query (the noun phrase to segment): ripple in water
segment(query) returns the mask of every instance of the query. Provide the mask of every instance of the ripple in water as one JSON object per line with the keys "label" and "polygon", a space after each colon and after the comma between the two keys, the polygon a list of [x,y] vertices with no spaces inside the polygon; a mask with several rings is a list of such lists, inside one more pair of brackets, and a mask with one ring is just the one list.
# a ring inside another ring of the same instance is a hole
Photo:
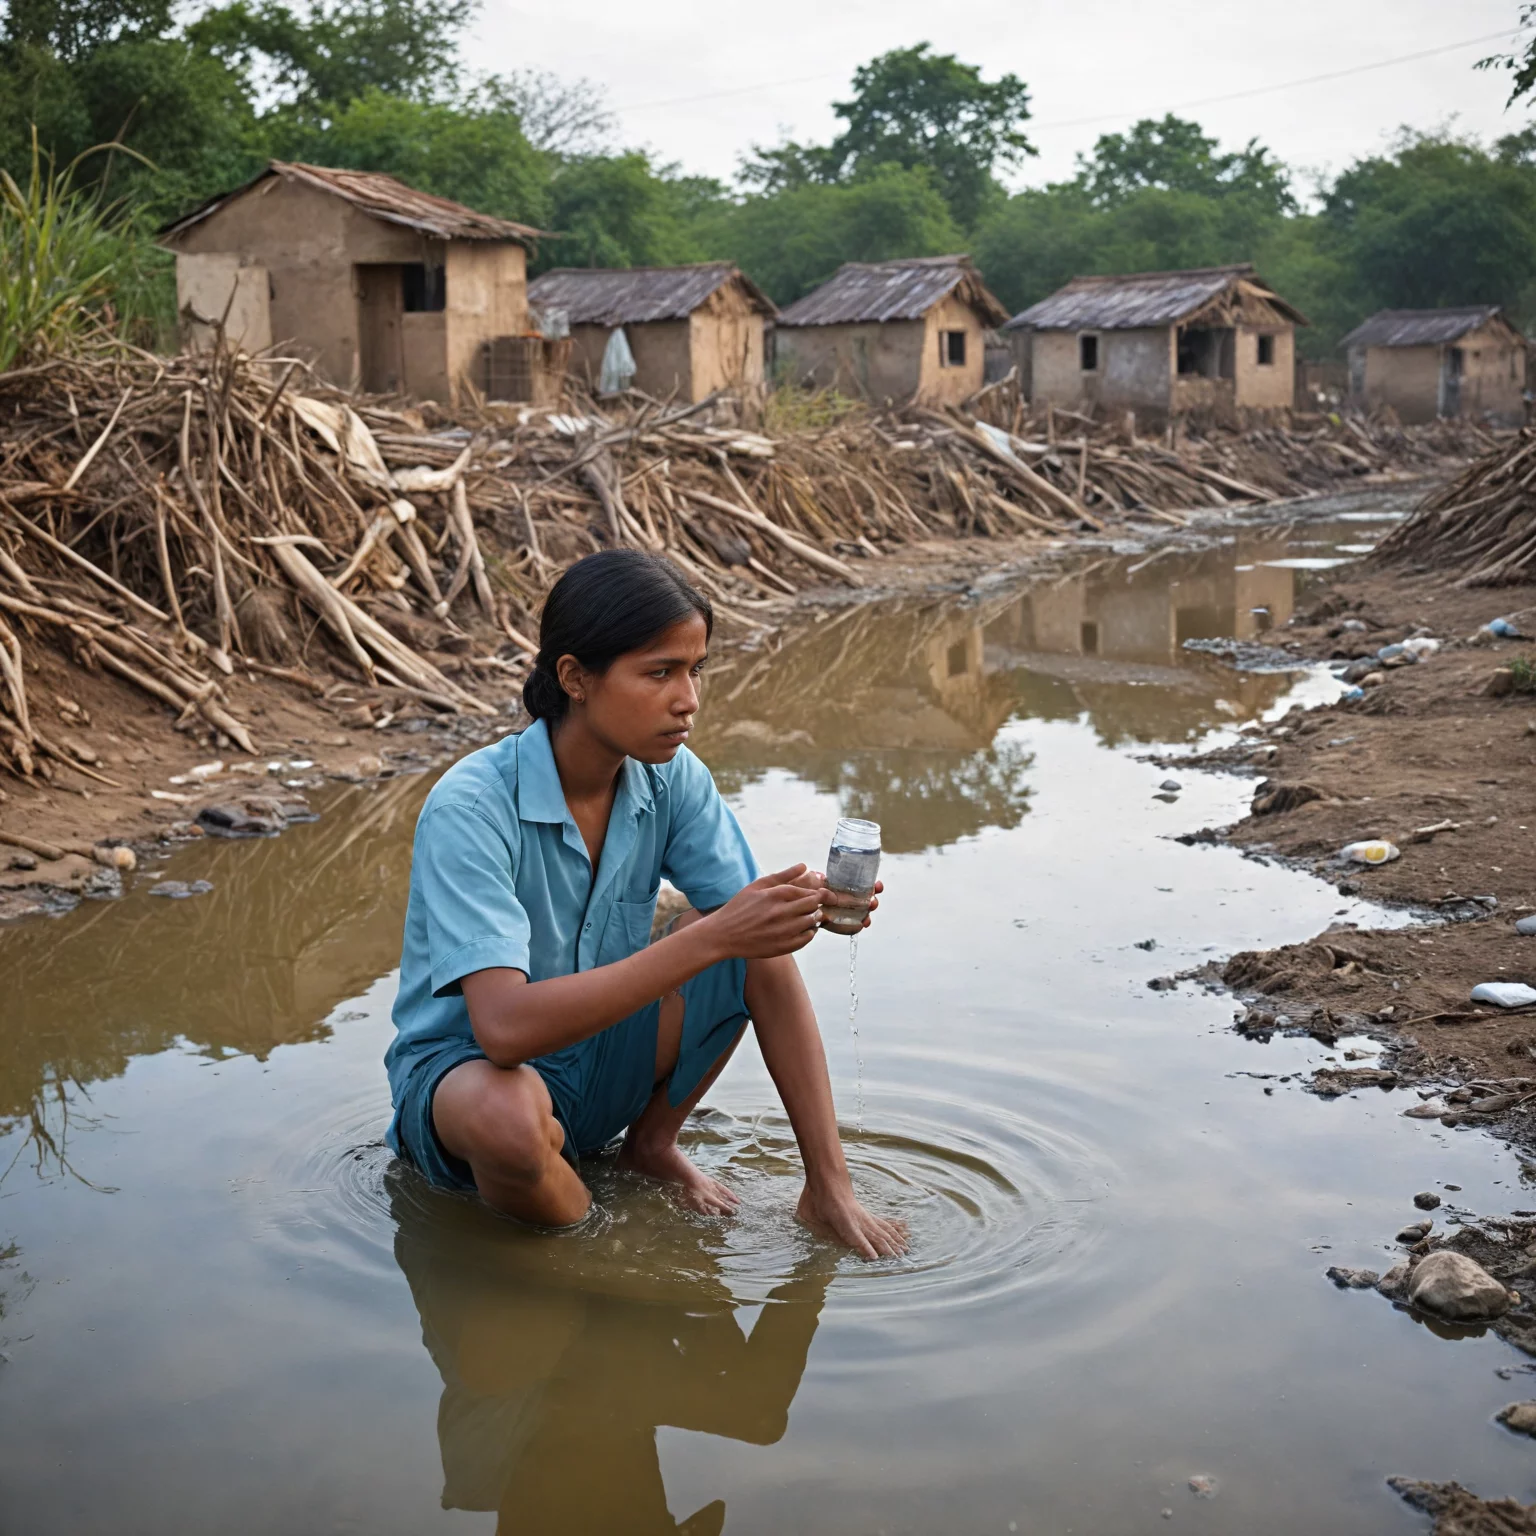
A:
{"label": "ripple in water", "polygon": [[387,1116],[372,1088],[326,1110],[328,1124],[296,1111],[267,1187],[275,1189],[265,1236],[285,1249],[302,1248],[306,1265],[318,1259],[392,1272],[397,1230],[420,1242],[468,1245],[516,1279],[561,1284],[638,1299],[674,1298],[681,1291],[752,1304],[808,1266],[836,1265],[831,1304],[870,1313],[917,1306],[960,1307],[1055,1283],[1088,1267],[1100,1233],[1094,1209],[1105,1193],[1110,1170],[1093,1150],[1057,1129],[971,1099],[872,1084],[872,1127],[863,1131],[843,1126],[844,1147],[857,1192],[872,1209],[908,1222],[912,1249],[901,1259],[865,1262],[811,1236],[793,1217],[803,1181],[799,1156],[784,1112],[733,1113],[705,1107],[691,1120],[681,1140],[690,1157],[741,1195],[742,1208],[733,1218],[704,1218],[680,1206],[666,1188],[618,1171],[611,1156],[584,1161],[583,1172],[595,1194],[594,1210],[576,1229],[536,1232],[498,1218],[474,1198],[437,1191],[393,1158],[381,1140]]}

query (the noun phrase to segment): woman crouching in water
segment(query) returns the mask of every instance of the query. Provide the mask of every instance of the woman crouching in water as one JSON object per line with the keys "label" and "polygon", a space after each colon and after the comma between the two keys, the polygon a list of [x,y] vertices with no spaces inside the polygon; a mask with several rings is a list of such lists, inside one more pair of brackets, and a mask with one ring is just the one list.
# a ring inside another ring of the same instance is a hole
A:
{"label": "woman crouching in water", "polygon": [[[430,792],[416,830],[394,1039],[386,1058],[395,1110],[388,1143],[439,1187],[476,1192],[497,1211],[533,1224],[576,1223],[592,1203],[578,1161],[624,1133],[620,1167],[676,1185],[693,1208],[717,1216],[737,1209],[737,1196],[689,1162],[676,1143],[681,1126],[720,1074],[750,1022],[801,1149],[806,1179],[796,1214],[808,1227],[872,1259],[906,1250],[905,1226],[869,1213],[855,1197],[837,1130],[829,1076],[814,1011],[793,955],[816,935],[822,905],[847,903],[802,864],[761,877],[744,836],[703,763],[686,748],[714,619],[710,605],[664,558],[617,549],[582,558],[556,582],[543,611],[538,660],[523,692],[532,725],[459,761]],[[648,941],[661,877],[676,885],[692,906],[657,943]]]}

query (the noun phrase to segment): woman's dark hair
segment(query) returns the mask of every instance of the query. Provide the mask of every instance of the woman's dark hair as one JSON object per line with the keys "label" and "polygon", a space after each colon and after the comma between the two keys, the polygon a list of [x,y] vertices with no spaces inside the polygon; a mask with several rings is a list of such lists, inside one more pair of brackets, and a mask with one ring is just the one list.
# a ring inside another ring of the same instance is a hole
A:
{"label": "woman's dark hair", "polygon": [[713,611],[709,601],[664,557],[631,549],[613,549],[587,555],[565,571],[548,594],[541,617],[539,653],[523,689],[524,705],[531,717],[556,722],[566,714],[570,702],[555,673],[560,656],[571,654],[589,671],[602,674],[620,655],[643,647],[670,626],[696,613],[704,619],[707,637],[712,633]]}

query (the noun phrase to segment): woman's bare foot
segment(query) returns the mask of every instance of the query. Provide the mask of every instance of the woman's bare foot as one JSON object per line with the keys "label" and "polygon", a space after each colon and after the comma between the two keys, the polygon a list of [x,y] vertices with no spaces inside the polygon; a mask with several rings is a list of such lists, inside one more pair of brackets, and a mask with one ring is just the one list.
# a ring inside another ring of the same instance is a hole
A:
{"label": "woman's bare foot", "polygon": [[618,1158],[618,1167],[679,1187],[680,1198],[692,1209],[706,1215],[730,1215],[739,1208],[739,1199],[728,1187],[703,1173],[682,1153],[675,1140],[662,1144],[646,1140],[627,1139]]}
{"label": "woman's bare foot", "polygon": [[867,1260],[903,1255],[910,1245],[907,1224],[872,1215],[858,1201],[851,1188],[835,1193],[815,1193],[807,1184],[798,1202],[796,1217],[816,1235],[839,1241]]}

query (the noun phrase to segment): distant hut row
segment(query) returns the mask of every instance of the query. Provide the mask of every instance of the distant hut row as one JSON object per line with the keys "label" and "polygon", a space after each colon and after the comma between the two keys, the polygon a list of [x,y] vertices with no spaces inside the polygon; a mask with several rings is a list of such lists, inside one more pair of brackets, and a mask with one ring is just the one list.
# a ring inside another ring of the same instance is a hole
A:
{"label": "distant hut row", "polygon": [[[1155,420],[1202,409],[1282,410],[1296,403],[1296,327],[1308,321],[1246,264],[1173,272],[1081,277],[1011,319],[964,254],[844,265],[825,283],[781,311],[738,267],[722,262],[663,268],[553,270],[528,282],[527,259],[543,232],[414,190],[388,175],[274,161],[252,181],[199,207],[161,231],[177,258],[178,309],[194,343],[220,329],[248,351],[295,339],[321,375],[343,385],[455,403],[470,386],[492,399],[554,400],[567,370],[595,391],[633,386],[655,397],[697,402],[720,390],[751,389],[770,377],[874,400],[958,403],[984,387],[990,341],[1002,340],[1024,398],[1078,411],[1133,411]],[[1495,306],[1458,309],[1380,312],[1345,338],[1350,396],[1368,406],[1391,406],[1405,422],[1460,415],[1516,423],[1525,415],[1525,339]]]}

